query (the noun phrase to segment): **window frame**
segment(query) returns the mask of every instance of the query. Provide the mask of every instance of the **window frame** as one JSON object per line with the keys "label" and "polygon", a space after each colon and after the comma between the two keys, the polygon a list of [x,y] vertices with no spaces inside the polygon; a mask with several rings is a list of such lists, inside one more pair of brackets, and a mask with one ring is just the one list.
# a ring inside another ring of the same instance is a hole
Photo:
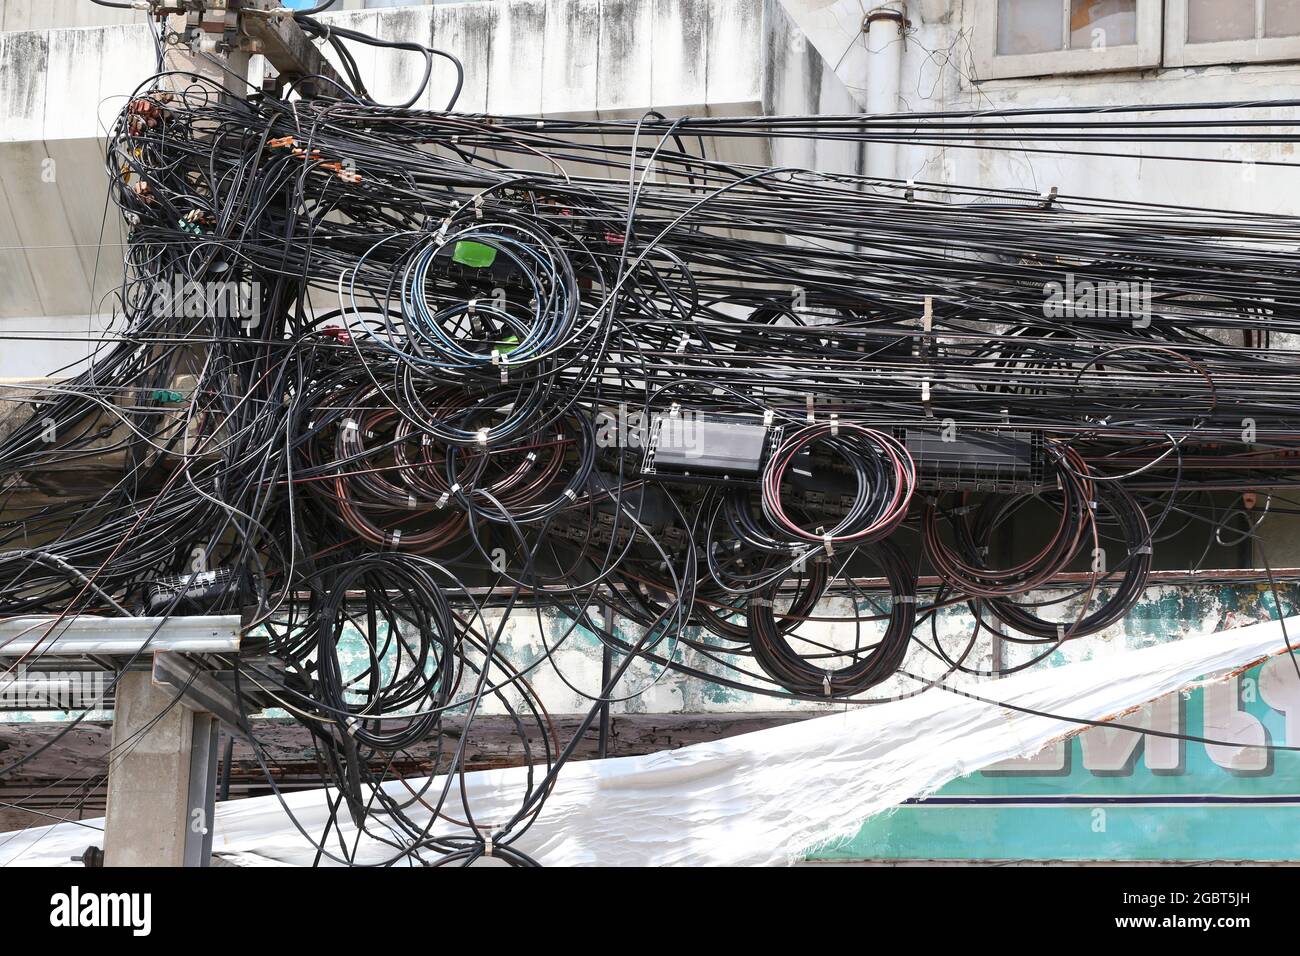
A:
{"label": "window frame", "polygon": [[[1217,41],[1202,43],[1190,43],[1186,41],[1188,19],[1188,0],[1168,0],[1165,19],[1165,65],[1169,67],[1184,67],[1223,64],[1273,62],[1300,59],[1300,35],[1270,38],[1259,36],[1254,39]],[[1265,0],[1256,0],[1256,28],[1261,34],[1264,28]]]}
{"label": "window frame", "polygon": [[[1099,50],[1089,49],[1063,50],[1024,54],[998,54],[996,49],[998,0],[975,0],[976,24],[988,24],[988,29],[976,29],[975,56],[979,82],[992,79],[1019,78],[1065,74],[1083,74],[1159,68],[1161,61],[1163,0],[1137,0],[1136,44]],[[1068,30],[1070,0],[1062,0],[1062,30]]]}

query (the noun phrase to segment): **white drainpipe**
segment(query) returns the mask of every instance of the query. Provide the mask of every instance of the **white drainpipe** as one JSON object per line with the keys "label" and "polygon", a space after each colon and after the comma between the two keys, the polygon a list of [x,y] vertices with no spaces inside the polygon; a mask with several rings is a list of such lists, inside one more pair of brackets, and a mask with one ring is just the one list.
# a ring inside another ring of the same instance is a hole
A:
{"label": "white drainpipe", "polygon": [[[906,16],[906,4],[902,2],[887,2],[879,4],[867,13],[863,25],[869,57],[866,82],[866,110],[869,115],[898,113]],[[898,179],[897,156],[897,144],[872,142],[867,145],[866,172],[872,178]]]}

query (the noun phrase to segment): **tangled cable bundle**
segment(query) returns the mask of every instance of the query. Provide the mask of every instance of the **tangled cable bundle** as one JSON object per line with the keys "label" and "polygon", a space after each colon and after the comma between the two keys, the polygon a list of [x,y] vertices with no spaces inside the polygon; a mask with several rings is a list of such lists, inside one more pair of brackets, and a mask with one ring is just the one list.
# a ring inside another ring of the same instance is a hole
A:
{"label": "tangled cable bundle", "polygon": [[[1300,260],[1293,217],[934,183],[898,184],[847,174],[721,160],[789,139],[976,147],[1012,140],[1026,151],[1162,144],[1294,143],[1294,103],[1276,103],[1275,125],[1234,125],[1230,105],[860,116],[542,120],[377,106],[363,91],[336,99],[233,98],[198,79],[167,72],[139,88],[111,131],[106,152],[113,200],[130,229],[113,327],[84,370],[23,395],[34,409],[0,437],[0,468],[11,519],[0,527],[0,615],[245,613],[262,654],[227,659],[241,693],[260,692],[306,725],[344,808],[401,863],[468,863],[486,852],[528,864],[515,842],[542,809],[554,778],[604,710],[681,677],[767,697],[864,705],[933,686],[899,668],[987,673],[991,638],[1031,647],[1033,659],[1119,623],[1139,598],[1159,555],[1200,554],[1196,567],[1252,536],[1264,513],[1287,513],[1300,468],[1300,379],[1292,337],[1300,333]],[[454,793],[475,721],[489,713],[510,723],[533,770],[512,818],[477,821]],[[544,670],[586,703],[576,734],[562,741],[532,681]],[[432,741],[436,775],[403,791],[385,787],[408,748]],[[605,655],[599,687],[574,676],[581,634]],[[465,836],[434,836],[407,812],[413,805],[465,824]],[[974,626],[963,648],[945,646],[940,617],[969,611]],[[343,50],[357,38],[306,19],[304,29]],[[318,832],[321,857],[348,863],[350,848]],[[77,486],[37,498],[76,467]],[[528,624],[527,654],[508,624]],[[256,721],[241,727],[261,756]]]}

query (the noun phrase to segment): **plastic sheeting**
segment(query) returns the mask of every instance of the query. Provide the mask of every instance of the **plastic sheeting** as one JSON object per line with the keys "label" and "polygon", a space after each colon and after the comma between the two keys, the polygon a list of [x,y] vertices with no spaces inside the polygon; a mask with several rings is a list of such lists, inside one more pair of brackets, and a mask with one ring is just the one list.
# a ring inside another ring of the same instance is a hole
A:
{"label": "plastic sheeting", "polygon": [[[997,701],[1034,711],[1087,720],[1108,720],[1202,680],[1227,676],[1285,650],[1281,625],[1270,622],[1005,678],[931,689],[914,697],[652,755],[570,763],[563,769],[539,819],[514,845],[546,865],[743,865],[792,863],[826,840],[855,833],[867,818],[1001,760],[1031,755],[1083,726],[986,702]],[[240,865],[310,865],[317,854],[274,796],[229,802],[218,806],[214,852]],[[64,865],[101,836],[85,826],[103,827],[100,820],[0,834],[0,865]],[[527,767],[465,774],[464,791],[473,817],[482,829],[508,821],[520,804]],[[325,830],[332,790],[295,793],[284,798],[299,826],[315,836]],[[355,858],[361,864],[389,860],[393,849],[362,835]],[[464,835],[464,828],[440,819],[431,832]],[[341,835],[350,846],[357,835],[349,820],[341,820]],[[454,787],[445,813],[453,817],[462,809]],[[1300,617],[1287,620],[1288,634],[1300,636]],[[395,797],[410,793],[401,782],[388,784]]]}

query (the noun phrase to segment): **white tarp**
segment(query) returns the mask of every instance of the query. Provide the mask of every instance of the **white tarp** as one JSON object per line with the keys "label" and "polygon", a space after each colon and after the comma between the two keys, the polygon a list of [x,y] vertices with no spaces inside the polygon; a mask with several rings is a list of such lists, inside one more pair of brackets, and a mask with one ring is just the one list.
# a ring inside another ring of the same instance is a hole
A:
{"label": "white tarp", "polygon": [[[780,864],[793,862],[822,841],[856,832],[865,819],[1001,760],[1032,755],[1054,740],[1083,729],[1080,725],[987,703],[955,691],[936,688],[909,699],[860,708],[735,737],[644,756],[574,762],[565,767],[538,820],[515,845],[545,865],[649,865]],[[969,693],[1036,711],[1090,720],[1116,718],[1156,698],[1185,689],[1200,679],[1226,676],[1285,650],[1281,626],[1271,622],[1114,654],[1086,662],[963,685]],[[227,802],[218,807],[214,851],[244,865],[310,865],[316,850],[292,824],[275,796]],[[90,843],[100,844],[100,820],[0,834],[0,865],[66,865]],[[526,767],[467,773],[464,790],[479,826],[507,821],[520,804]],[[331,790],[290,794],[285,798],[300,826],[317,837],[325,829]],[[378,862],[391,856],[392,848],[362,837],[357,862]],[[462,807],[455,786],[444,813],[455,818]],[[440,820],[433,833],[463,834],[461,827]],[[350,845],[356,834],[343,812],[341,833]],[[1285,622],[1293,641],[1300,635],[1300,617]],[[405,785],[390,783],[393,796],[410,795]]]}

